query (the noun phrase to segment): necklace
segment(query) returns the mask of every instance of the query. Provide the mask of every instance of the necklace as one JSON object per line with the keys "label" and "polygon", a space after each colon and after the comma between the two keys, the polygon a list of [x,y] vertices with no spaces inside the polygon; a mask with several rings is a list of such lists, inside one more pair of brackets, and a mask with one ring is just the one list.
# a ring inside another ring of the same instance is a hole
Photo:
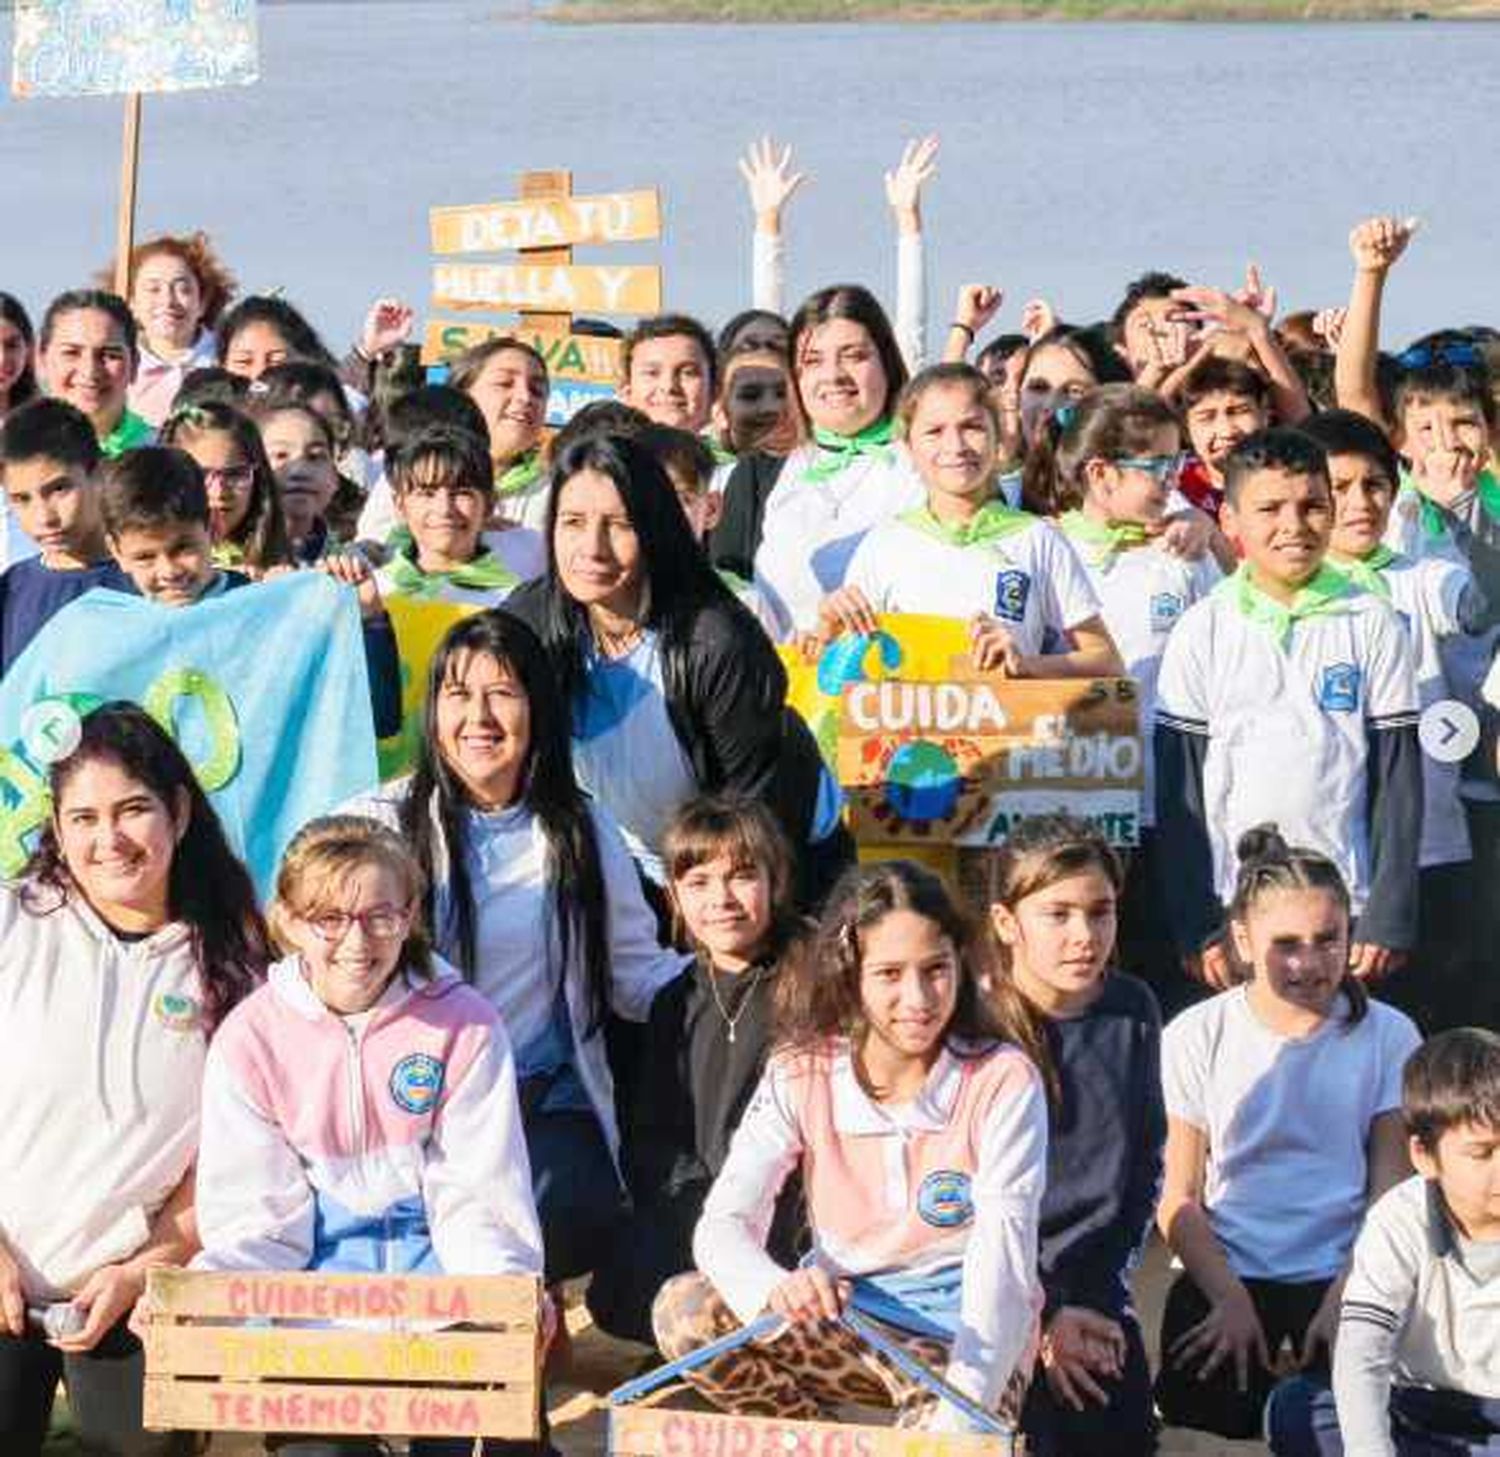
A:
{"label": "necklace", "polygon": [[764,976],[769,963],[762,962],[756,966],[753,976],[735,1011],[732,1016],[718,987],[716,970],[710,960],[707,964],[709,984],[714,1001],[727,1027],[727,1041],[732,1045],[736,1040],[736,1025],[743,1015],[756,988]]}

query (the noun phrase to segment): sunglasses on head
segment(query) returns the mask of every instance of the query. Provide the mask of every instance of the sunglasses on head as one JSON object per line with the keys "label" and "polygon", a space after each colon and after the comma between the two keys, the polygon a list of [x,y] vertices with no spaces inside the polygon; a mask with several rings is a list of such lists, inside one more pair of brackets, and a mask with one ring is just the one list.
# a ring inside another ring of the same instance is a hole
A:
{"label": "sunglasses on head", "polygon": [[1455,341],[1432,345],[1416,345],[1396,355],[1397,363],[1405,370],[1420,370],[1443,366],[1462,368],[1473,368],[1485,365],[1485,356],[1477,345],[1466,341]]}

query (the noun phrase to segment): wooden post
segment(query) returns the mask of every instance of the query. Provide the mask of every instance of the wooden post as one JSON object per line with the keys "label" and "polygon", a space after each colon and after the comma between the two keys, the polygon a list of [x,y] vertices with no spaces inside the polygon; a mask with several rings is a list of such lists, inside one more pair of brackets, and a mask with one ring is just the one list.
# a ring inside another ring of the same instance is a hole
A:
{"label": "wooden post", "polygon": [[[572,173],[564,170],[522,172],[519,181],[521,200],[538,200],[570,197],[572,193]],[[566,336],[571,332],[572,316],[566,313],[522,311],[519,315],[523,337],[530,331],[549,336]],[[571,246],[547,248],[522,248],[517,251],[523,263],[542,266],[570,266],[573,262],[573,250]]]}
{"label": "wooden post", "polygon": [[128,300],[130,285],[130,257],[134,244],[134,235],[142,105],[141,92],[132,92],[127,96],[124,120],[118,212],[117,216],[114,291]]}

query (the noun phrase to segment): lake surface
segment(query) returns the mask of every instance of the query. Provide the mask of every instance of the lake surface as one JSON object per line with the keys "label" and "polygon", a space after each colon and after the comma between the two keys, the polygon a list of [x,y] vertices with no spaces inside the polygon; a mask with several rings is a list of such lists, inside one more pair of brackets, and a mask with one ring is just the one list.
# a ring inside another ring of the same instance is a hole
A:
{"label": "lake surface", "polygon": [[[1013,329],[1022,300],[1043,292],[1071,319],[1107,314],[1127,280],[1151,266],[1232,285],[1252,256],[1280,288],[1283,308],[1335,305],[1348,293],[1347,230],[1372,211],[1419,215],[1425,223],[1389,294],[1387,339],[1446,323],[1500,322],[1490,160],[1500,28],[1487,24],[1264,25],[563,26],[517,17],[473,0],[262,7],[262,81],[242,90],[146,98],[139,229],[208,229],[247,289],[282,287],[340,347],[376,292],[400,292],[424,310],[428,292],[427,207],[511,197],[521,169],[571,167],[578,192],[659,185],[666,219],[662,244],[579,251],[578,261],[662,261],[668,302],[717,322],[749,301],[750,216],[734,161],[748,140],[767,130],[792,142],[813,179],[789,210],[789,304],[820,283],[854,278],[892,296],[895,259],[881,179],[909,135],[938,131],[944,151],[928,203],[934,344],[962,281],[995,281],[1007,290],[1004,326]],[[0,95],[0,284],[35,306],[101,267],[111,252],[122,103],[117,98],[18,101]],[[0,21],[0,47],[10,52],[9,18]]]}

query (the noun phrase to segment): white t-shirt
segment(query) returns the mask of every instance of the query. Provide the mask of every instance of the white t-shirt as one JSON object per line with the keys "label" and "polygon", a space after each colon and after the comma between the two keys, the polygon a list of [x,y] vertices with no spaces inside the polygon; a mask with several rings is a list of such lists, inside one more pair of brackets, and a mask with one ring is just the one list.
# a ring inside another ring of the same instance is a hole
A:
{"label": "white t-shirt", "polygon": [[1010,631],[1019,652],[1030,657],[1048,651],[1049,640],[1100,614],[1100,602],[1076,553],[1057,527],[1039,518],[1026,529],[978,543],[960,546],[902,520],[891,520],[872,529],[857,548],[847,576],[848,585],[859,586],[877,612],[928,613],[966,621],[981,613],[994,618]]}
{"label": "white t-shirt", "polygon": [[869,529],[925,502],[925,491],[903,448],[893,445],[886,454],[860,456],[827,480],[809,481],[803,477],[820,453],[816,446],[806,444],[789,456],[766,502],[761,539],[754,561],[754,581],[778,618],[783,640],[795,630],[814,630],[821,598],[841,586],[856,550]]}
{"label": "white t-shirt", "polygon": [[679,806],[698,791],[694,771],[671,723],[665,696],[659,641],[655,632],[647,632],[631,652],[617,659],[604,659],[590,650],[580,698],[573,706],[573,763],[580,784],[613,815],[630,850],[643,871],[658,884],[666,881],[660,850],[666,827]]}
{"label": "white t-shirt", "polygon": [[1364,910],[1371,870],[1367,807],[1368,730],[1414,724],[1418,706],[1411,644],[1392,608],[1370,594],[1351,593],[1340,612],[1298,619],[1283,646],[1269,626],[1245,616],[1238,603],[1238,579],[1230,578],[1187,612],[1168,640],[1159,677],[1157,717],[1187,732],[1209,736],[1204,772],[1205,816],[1213,852],[1216,888],[1223,904],[1231,902],[1238,869],[1235,847],[1245,830],[1273,821],[1288,843],[1313,848],[1334,861],[1349,888],[1356,915]]}
{"label": "white t-shirt", "polygon": [[1340,994],[1332,1015],[1307,1037],[1289,1039],[1274,1032],[1253,1012],[1243,985],[1183,1011],[1163,1033],[1162,1074],[1167,1114],[1204,1132],[1208,1145],[1203,1204],[1214,1232],[1237,1276],[1298,1282],[1331,1278],[1343,1268],[1367,1206],[1367,1142],[1374,1118],[1401,1106],[1401,1072],[1422,1038],[1405,1014],[1373,1000],[1364,1019],[1350,1027],[1347,1000]]}
{"label": "white t-shirt", "polygon": [[1091,553],[1085,544],[1076,544],[1078,556],[1101,603],[1104,621],[1123,661],[1126,675],[1138,681],[1141,728],[1145,750],[1145,783],[1142,798],[1141,825],[1150,827],[1155,825],[1155,768],[1152,750],[1161,659],[1170,635],[1190,606],[1205,598],[1223,576],[1216,562],[1207,553],[1197,561],[1184,560],[1153,543],[1115,552]]}

